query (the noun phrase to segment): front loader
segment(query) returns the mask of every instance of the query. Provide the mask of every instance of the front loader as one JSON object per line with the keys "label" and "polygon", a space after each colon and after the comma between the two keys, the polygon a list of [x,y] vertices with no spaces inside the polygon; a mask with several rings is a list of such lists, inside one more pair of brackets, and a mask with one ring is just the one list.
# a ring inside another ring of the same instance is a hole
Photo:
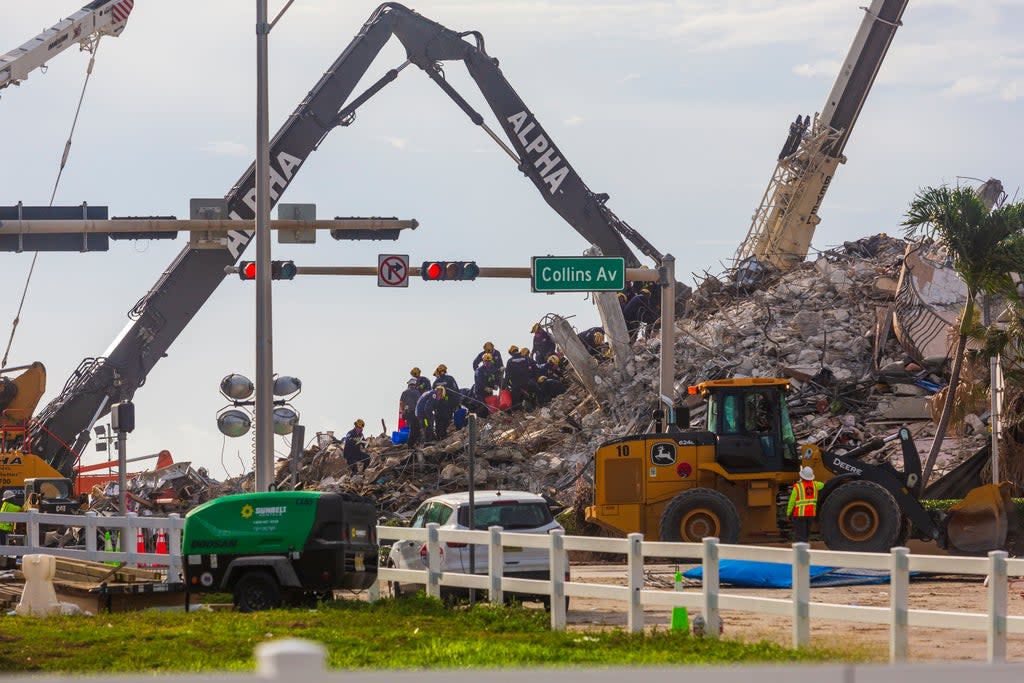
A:
{"label": "front loader", "polygon": [[[955,553],[976,553],[1004,547],[1014,539],[1014,515],[1007,484],[981,486],[971,492],[947,513],[928,511],[921,503],[921,462],[907,428],[885,439],[876,439],[848,452],[824,452],[815,444],[797,444],[786,402],[789,383],[786,379],[748,378],[709,381],[690,388],[708,401],[704,430],[678,430],[629,436],[606,442],[597,449],[594,504],[586,509],[586,519],[616,533],[643,533],[648,540],[696,542],[713,535],[725,543],[776,542],[787,539],[790,524],[784,512],[791,488],[802,466],[810,466],[825,486],[819,496],[818,529],[826,545],[833,550],[880,552],[905,543],[911,534]],[[902,473],[889,463],[869,464],[861,459],[897,438],[901,443],[904,465]]]}

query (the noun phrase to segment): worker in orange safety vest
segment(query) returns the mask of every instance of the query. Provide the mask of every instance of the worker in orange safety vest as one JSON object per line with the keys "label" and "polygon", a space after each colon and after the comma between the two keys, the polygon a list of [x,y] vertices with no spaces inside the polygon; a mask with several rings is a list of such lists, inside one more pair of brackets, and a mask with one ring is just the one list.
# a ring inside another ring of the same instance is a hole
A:
{"label": "worker in orange safety vest", "polygon": [[811,522],[816,516],[817,511],[818,493],[825,484],[814,480],[814,473],[811,467],[805,466],[800,469],[800,480],[792,486],[787,507],[787,516],[791,516],[795,541],[806,543],[808,539]]}

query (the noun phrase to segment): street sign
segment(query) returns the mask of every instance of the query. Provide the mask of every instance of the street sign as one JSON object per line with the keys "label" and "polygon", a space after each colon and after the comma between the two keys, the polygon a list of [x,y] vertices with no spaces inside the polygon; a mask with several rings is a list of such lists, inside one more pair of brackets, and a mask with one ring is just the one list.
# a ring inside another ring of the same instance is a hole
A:
{"label": "street sign", "polygon": [[409,261],[408,255],[383,254],[378,254],[378,287],[408,287]]}
{"label": "street sign", "polygon": [[532,260],[532,291],[537,292],[566,292],[619,291],[625,289],[625,265],[623,257],[577,257],[535,256]]}

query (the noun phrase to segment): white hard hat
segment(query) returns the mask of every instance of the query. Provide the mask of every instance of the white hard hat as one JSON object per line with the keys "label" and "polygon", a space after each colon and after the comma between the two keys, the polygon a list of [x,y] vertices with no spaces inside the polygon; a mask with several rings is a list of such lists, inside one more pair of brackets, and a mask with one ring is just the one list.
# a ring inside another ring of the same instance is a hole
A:
{"label": "white hard hat", "polygon": [[800,478],[809,481],[814,479],[814,473],[811,467],[807,466],[801,467],[801,469],[799,474]]}

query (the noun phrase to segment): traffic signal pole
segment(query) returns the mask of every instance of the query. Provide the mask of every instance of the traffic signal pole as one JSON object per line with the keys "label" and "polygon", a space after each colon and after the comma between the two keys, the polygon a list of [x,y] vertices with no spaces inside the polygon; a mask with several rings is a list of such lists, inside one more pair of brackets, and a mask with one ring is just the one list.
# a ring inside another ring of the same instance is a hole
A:
{"label": "traffic signal pole", "polygon": [[[297,275],[369,276],[378,276],[378,268],[371,266],[297,266]],[[532,276],[530,267],[480,267],[477,278],[495,278],[530,279]],[[645,268],[626,268],[625,279],[632,282],[659,282],[659,274],[656,270]],[[421,277],[422,271],[421,267],[409,266],[409,277]],[[237,267],[229,267],[224,270],[229,273],[237,273]]]}
{"label": "traffic signal pole", "polygon": [[256,192],[255,231],[257,273],[256,278],[256,345],[255,412],[256,417],[255,492],[267,492],[273,480],[273,412],[272,377],[273,373],[271,276],[270,197],[268,62],[268,36],[270,31],[267,0],[257,0],[256,34],[257,56],[257,106],[255,188]]}

